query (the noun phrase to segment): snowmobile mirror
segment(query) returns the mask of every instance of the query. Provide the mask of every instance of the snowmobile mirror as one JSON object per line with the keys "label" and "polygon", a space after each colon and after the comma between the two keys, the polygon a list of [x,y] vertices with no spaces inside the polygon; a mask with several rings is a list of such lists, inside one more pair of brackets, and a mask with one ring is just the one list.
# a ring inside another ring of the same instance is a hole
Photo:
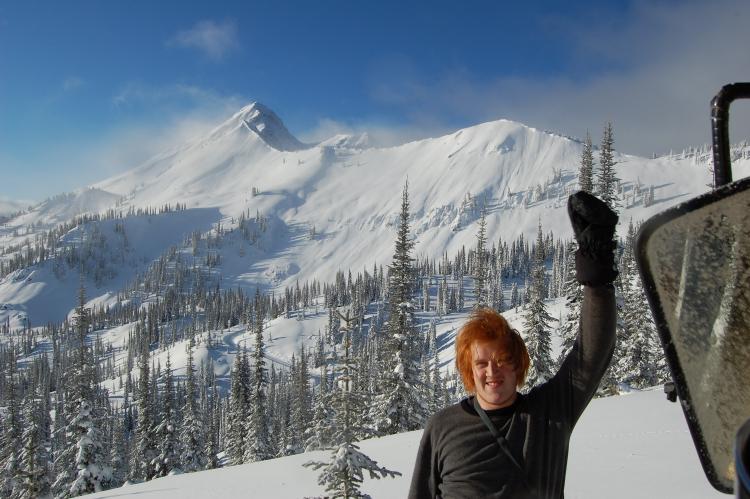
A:
{"label": "snowmobile mirror", "polygon": [[647,296],[686,419],[707,478],[716,489],[731,494],[737,473],[734,460],[734,442],[737,431],[750,416],[750,286],[750,178],[744,178],[655,215],[641,226],[636,243],[637,260]]}

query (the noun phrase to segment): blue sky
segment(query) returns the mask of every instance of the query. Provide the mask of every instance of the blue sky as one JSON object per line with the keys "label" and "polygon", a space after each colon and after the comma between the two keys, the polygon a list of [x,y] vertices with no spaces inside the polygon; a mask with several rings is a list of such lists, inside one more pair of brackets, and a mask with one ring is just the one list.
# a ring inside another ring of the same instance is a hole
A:
{"label": "blue sky", "polygon": [[[133,167],[150,156],[201,133],[255,99],[274,109],[294,135],[311,142],[336,133],[368,131],[384,144],[435,135],[493,119],[506,118],[581,138],[589,128],[597,141],[603,122],[614,121],[616,148],[645,156],[709,142],[708,100],[723,83],[750,79],[749,35],[750,3],[745,0],[691,1],[557,1],[517,2],[485,1],[443,2],[337,1],[255,2],[99,1],[0,2],[0,199],[38,200],[91,183]],[[750,118],[733,121],[736,140],[750,137]]]}

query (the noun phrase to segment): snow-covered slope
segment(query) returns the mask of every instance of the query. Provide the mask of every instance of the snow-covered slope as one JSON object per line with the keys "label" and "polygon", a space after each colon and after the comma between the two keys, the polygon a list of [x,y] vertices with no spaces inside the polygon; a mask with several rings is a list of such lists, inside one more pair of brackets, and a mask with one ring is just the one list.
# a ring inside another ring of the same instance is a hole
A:
{"label": "snow-covered slope", "polygon": [[[667,402],[660,389],[609,398],[594,400],[584,413],[572,435],[565,492],[566,497],[572,499],[626,499],[646,497],[655,499],[668,498],[698,499],[728,497],[711,488],[703,473],[679,405]],[[92,495],[91,498],[122,497],[177,499],[220,497],[227,499],[248,497],[269,498],[298,498],[324,495],[324,490],[316,482],[316,472],[301,465],[307,461],[327,459],[327,452],[318,451],[267,461],[157,479],[144,484],[132,485]],[[361,489],[376,498],[401,498],[407,495],[421,430],[361,442],[362,450],[381,465],[401,472],[404,476],[393,479],[372,480],[366,477]]]}
{"label": "snow-covered slope", "polygon": [[[481,208],[486,207],[488,242],[514,239],[520,234],[533,239],[540,221],[545,232],[553,230],[556,237],[571,237],[565,206],[567,195],[576,190],[582,142],[506,120],[485,123],[446,135],[387,148],[368,147],[367,137],[338,136],[317,145],[305,145],[292,136],[275,113],[258,103],[247,106],[199,140],[176,147],[123,174],[71,195],[61,195],[0,226],[0,260],[9,261],[45,230],[82,212],[99,213],[111,207],[123,214],[132,209],[185,205],[188,213],[202,214],[194,225],[190,216],[170,218],[167,233],[186,236],[220,222],[224,229],[235,227],[239,216],[260,214],[272,221],[265,240],[250,255],[237,244],[218,249],[223,261],[217,269],[225,283],[246,288],[278,288],[314,278],[330,282],[338,270],[358,270],[390,262],[402,187],[408,180],[412,230],[416,254],[436,258],[474,245]],[[623,195],[620,234],[624,234],[628,220],[637,221],[706,190],[710,180],[707,154],[695,153],[652,159],[616,154]],[[25,309],[34,323],[56,319],[32,304],[43,288],[21,289],[6,279],[0,283],[0,299],[17,309]],[[136,276],[132,270],[119,269],[119,281],[88,286],[90,296],[100,296]],[[735,178],[750,173],[748,154],[737,156]],[[61,284],[40,271],[36,282],[52,288]],[[654,203],[644,207],[643,194],[653,190]],[[73,307],[74,294],[60,302],[60,308]],[[208,225],[204,217],[206,208],[215,215]],[[172,246],[175,238],[153,238]],[[142,258],[156,258],[159,253],[149,250]],[[67,288],[54,296],[67,296]]]}
{"label": "snow-covered slope", "polygon": [[[391,148],[352,148],[346,139],[333,140],[331,144],[290,151],[293,147],[278,148],[245,126],[247,113],[258,113],[253,104],[217,128],[209,136],[174,153],[152,161],[131,172],[98,185],[101,189],[129,196],[128,203],[137,206],[187,203],[188,207],[217,206],[225,216],[260,212],[278,217],[295,238],[314,229],[318,237],[308,242],[291,244],[282,258],[266,264],[300,269],[293,279],[332,276],[338,269],[358,269],[388,260],[402,187],[408,179],[413,228],[416,238],[416,253],[437,256],[472,243],[481,206],[487,205],[489,238],[515,238],[520,233],[533,237],[538,221],[561,237],[570,234],[564,208],[566,195],[575,189],[576,173],[582,145],[576,141],[504,120],[482,124],[442,137],[418,141]],[[624,210],[623,218],[641,219],[673,203],[705,190],[710,177],[705,165],[667,159],[648,160],[631,156],[618,156],[618,171],[626,189],[654,186],[656,203],[647,209],[639,205]]]}

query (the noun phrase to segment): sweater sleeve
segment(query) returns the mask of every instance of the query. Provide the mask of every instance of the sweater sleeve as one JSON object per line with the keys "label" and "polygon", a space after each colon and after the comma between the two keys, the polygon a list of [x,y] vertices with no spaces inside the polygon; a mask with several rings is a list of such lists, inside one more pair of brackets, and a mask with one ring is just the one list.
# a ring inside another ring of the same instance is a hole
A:
{"label": "sweater sleeve", "polygon": [[613,285],[606,285],[597,287],[584,286],[583,299],[579,332],[573,347],[563,362],[559,371],[550,381],[548,388],[556,397],[562,397],[561,403],[567,408],[567,416],[572,428],[593,396],[611,360],[615,346],[616,311]]}
{"label": "sweater sleeve", "polygon": [[409,499],[431,499],[436,497],[437,491],[437,481],[439,478],[439,473],[436,467],[437,460],[434,454],[432,421],[430,419],[423,433],[420,443],[417,455],[408,496]]}

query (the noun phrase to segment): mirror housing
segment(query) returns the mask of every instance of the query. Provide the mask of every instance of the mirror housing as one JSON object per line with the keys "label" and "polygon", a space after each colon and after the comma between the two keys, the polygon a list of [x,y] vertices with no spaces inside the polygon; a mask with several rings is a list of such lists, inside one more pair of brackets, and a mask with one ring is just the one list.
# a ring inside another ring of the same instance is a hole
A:
{"label": "mirror housing", "polygon": [[636,257],[644,286],[681,404],[701,462],[709,482],[719,491],[731,493],[737,476],[733,450],[735,433],[750,416],[750,177],[690,200],[654,216],[642,225],[637,238]]}

